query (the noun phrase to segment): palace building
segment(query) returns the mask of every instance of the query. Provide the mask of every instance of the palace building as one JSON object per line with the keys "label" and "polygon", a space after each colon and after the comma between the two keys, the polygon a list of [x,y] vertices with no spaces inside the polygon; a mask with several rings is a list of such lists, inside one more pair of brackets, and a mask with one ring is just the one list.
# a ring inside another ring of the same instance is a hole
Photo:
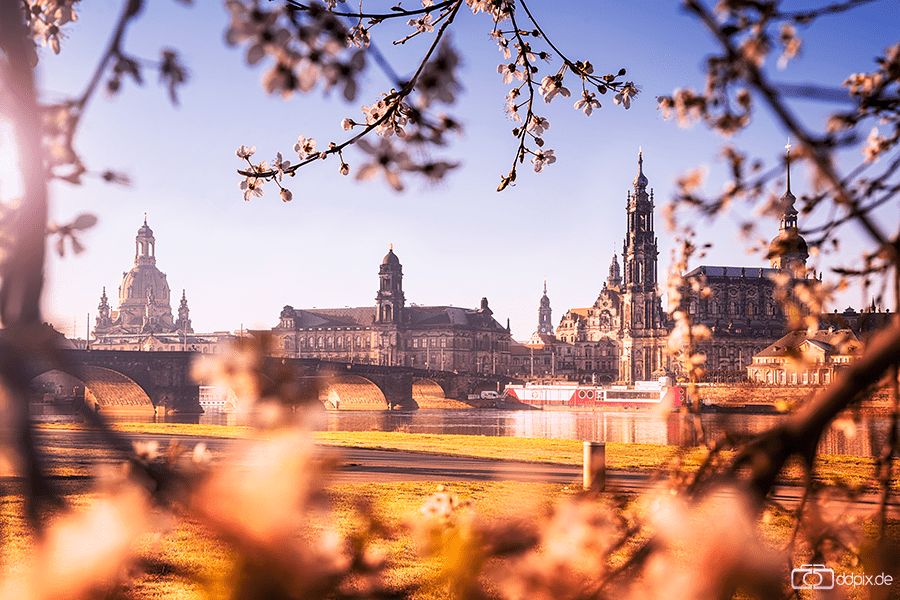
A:
{"label": "palace building", "polygon": [[503,327],[494,317],[486,298],[482,298],[478,310],[448,306],[422,306],[406,303],[403,287],[402,265],[391,247],[379,266],[379,283],[374,306],[351,308],[301,309],[285,306],[281,312],[279,324],[271,330],[277,344],[273,353],[280,356],[410,367],[438,370],[490,373],[508,373],[511,337],[509,326]]}

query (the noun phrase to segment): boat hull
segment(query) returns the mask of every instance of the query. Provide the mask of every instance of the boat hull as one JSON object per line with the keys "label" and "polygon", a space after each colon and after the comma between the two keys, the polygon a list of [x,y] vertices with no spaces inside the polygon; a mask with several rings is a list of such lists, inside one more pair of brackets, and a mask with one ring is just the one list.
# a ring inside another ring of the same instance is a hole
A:
{"label": "boat hull", "polygon": [[605,387],[590,385],[562,384],[528,384],[524,385],[507,385],[503,399],[543,409],[556,409],[603,411],[654,409],[678,410],[683,404],[683,387],[673,386],[648,385],[628,387],[622,386]]}

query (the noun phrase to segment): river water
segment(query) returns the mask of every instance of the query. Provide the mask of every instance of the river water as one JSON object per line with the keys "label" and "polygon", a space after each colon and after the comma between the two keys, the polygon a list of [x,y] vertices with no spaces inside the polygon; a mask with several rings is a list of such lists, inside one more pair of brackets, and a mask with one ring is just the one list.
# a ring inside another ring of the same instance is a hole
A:
{"label": "river water", "polygon": [[[457,410],[420,410],[413,411],[323,411],[317,429],[325,431],[399,431],[413,433],[455,434],[638,443],[665,445],[693,444],[696,440],[692,423],[678,414],[662,416],[651,412],[596,412],[559,410],[545,411]],[[880,452],[887,438],[891,422],[885,417],[863,417],[860,422],[839,427],[833,426],[827,430],[820,445],[821,453],[865,456]],[[740,436],[762,432],[785,419],[783,415],[737,414],[703,414],[702,421],[706,435],[714,440],[728,433]],[[236,418],[233,414],[207,413],[200,417],[200,424],[236,424]]]}

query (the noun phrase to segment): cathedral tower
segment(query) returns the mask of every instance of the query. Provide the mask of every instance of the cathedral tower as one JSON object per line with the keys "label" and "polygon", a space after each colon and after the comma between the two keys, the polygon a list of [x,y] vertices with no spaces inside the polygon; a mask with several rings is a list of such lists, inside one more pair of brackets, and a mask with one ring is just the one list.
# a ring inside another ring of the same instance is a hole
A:
{"label": "cathedral tower", "polygon": [[380,286],[376,298],[377,311],[376,324],[403,324],[403,318],[405,299],[402,287],[402,267],[397,256],[394,254],[391,246],[388,253],[383,259],[379,272]]}
{"label": "cathedral tower", "polygon": [[663,348],[667,334],[657,282],[657,268],[658,248],[654,228],[654,202],[652,188],[648,194],[648,178],[643,174],[643,153],[639,153],[638,165],[640,170],[633,180],[634,190],[627,195],[627,232],[623,247],[623,261],[624,273],[622,290],[624,311],[623,328],[623,345],[624,355],[621,365],[620,377],[625,381],[648,380],[664,367]]}
{"label": "cathedral tower", "polygon": [[657,260],[658,254],[657,241],[654,230],[653,214],[654,206],[652,190],[647,192],[648,179],[643,173],[642,166],[643,162],[642,153],[639,153],[639,174],[633,179],[634,192],[628,194],[627,215],[627,233],[623,247],[624,277],[624,291],[631,300],[631,314],[626,316],[626,326],[636,330],[656,328],[660,326],[660,315],[655,309],[659,297],[657,287]]}
{"label": "cathedral tower", "polygon": [[537,331],[538,333],[551,335],[553,333],[552,316],[552,312],[550,304],[550,300],[547,294],[546,279],[544,283],[543,295],[540,301],[540,304],[538,312],[539,321]]}

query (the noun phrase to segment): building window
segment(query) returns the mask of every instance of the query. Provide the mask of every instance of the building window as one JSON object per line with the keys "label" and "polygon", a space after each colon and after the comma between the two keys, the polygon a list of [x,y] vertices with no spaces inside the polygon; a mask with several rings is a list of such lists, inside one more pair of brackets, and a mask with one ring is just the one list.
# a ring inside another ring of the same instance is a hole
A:
{"label": "building window", "polygon": [[441,338],[440,342],[441,348],[446,348],[447,346],[447,339],[445,338]]}
{"label": "building window", "polygon": [[696,300],[692,299],[689,304],[689,313],[692,314],[696,314],[697,307]]}
{"label": "building window", "polygon": [[285,350],[291,350],[292,348],[291,339],[287,337],[283,339],[283,345]]}
{"label": "building window", "polygon": [[320,336],[319,336],[317,342],[318,340],[318,348],[320,349],[324,349],[325,345],[324,337]]}
{"label": "building window", "polygon": [[716,301],[711,301],[709,304],[709,308],[710,314],[714,315],[718,314],[718,305]]}
{"label": "building window", "polygon": [[418,342],[419,342],[418,338],[413,338],[412,343],[412,347],[414,348],[418,348],[419,346]]}

